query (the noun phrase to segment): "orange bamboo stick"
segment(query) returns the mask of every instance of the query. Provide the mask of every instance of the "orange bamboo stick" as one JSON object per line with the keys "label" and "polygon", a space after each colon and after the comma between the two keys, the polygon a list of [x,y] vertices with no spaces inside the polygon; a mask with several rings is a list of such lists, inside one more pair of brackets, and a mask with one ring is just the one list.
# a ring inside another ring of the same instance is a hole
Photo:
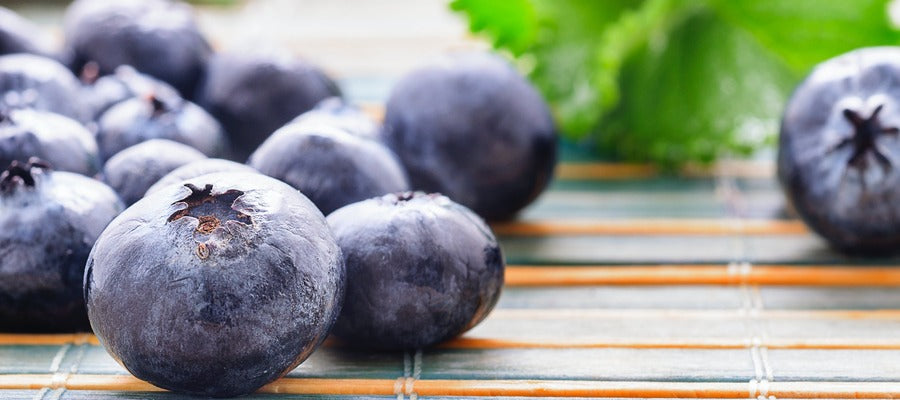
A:
{"label": "orange bamboo stick", "polygon": [[742,270],[719,265],[676,265],[654,266],[645,265],[613,266],[548,266],[536,267],[513,265],[507,267],[505,281],[507,286],[567,286],[590,285],[722,285],[739,284],[821,286],[900,286],[900,267],[887,266],[882,267],[843,266],[839,267],[812,266],[758,265]]}

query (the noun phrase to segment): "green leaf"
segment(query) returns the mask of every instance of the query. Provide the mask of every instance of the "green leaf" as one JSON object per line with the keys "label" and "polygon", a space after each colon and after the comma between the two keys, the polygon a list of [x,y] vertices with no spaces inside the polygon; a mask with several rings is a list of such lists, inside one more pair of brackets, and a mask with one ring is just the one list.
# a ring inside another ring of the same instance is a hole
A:
{"label": "green leaf", "polygon": [[454,0],[453,8],[468,13],[472,30],[487,33],[498,48],[513,51],[521,67],[548,100],[566,136],[598,143],[600,152],[625,159],[651,161],[670,166],[692,161],[709,161],[723,155],[747,154],[773,143],[778,121],[789,91],[814,64],[857,47],[900,44],[900,32],[888,22],[887,0],[500,0],[492,1]]}
{"label": "green leaf", "polygon": [[453,0],[450,5],[452,10],[465,12],[469,18],[469,27],[472,32],[484,32],[490,37],[497,48],[505,48],[518,55],[532,45],[537,31],[537,22],[534,7],[528,0]]}
{"label": "green leaf", "polygon": [[900,44],[900,32],[891,26],[888,10],[888,1],[882,0],[827,1],[821,0],[740,0],[717,0],[713,4],[719,15],[730,23],[747,30],[767,49],[780,58],[797,73],[807,73],[816,63],[859,47],[883,44]]}
{"label": "green leaf", "polygon": [[623,65],[621,79],[623,96],[616,109],[605,118],[599,131],[603,145],[616,149],[621,156],[632,160],[653,161],[666,165],[675,165],[688,160],[707,162],[722,154],[744,154],[770,141],[777,128],[777,121],[783,107],[785,97],[795,82],[795,76],[778,59],[773,57],[746,32],[725,22],[707,9],[697,9],[664,39],[648,41],[642,50]]}

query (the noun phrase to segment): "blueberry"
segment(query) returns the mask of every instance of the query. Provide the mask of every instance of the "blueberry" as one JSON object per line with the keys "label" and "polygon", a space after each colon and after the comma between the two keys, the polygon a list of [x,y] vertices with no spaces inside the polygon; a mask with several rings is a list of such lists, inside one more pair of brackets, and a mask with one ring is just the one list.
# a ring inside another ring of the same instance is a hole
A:
{"label": "blueberry", "polygon": [[852,253],[873,253],[896,252],[900,247],[900,172],[894,167],[900,160],[900,140],[897,135],[900,124],[900,47],[876,47],[859,49],[820,63],[795,90],[786,107],[781,127],[778,158],[778,176],[786,195],[803,220],[835,248]]}
{"label": "blueberry", "polygon": [[183,186],[169,186],[139,201],[110,223],[93,248],[86,269],[84,289],[91,326],[106,349],[135,376],[163,388],[189,394],[223,397],[248,394],[300,364],[322,342],[339,312],[346,277],[340,251],[321,213],[302,194],[285,184],[259,174],[217,173],[191,179]]}
{"label": "blueberry", "polygon": [[98,121],[97,140],[101,157],[106,160],[127,147],[152,139],[166,139],[186,144],[209,156],[221,156],[227,149],[226,139],[218,122],[200,107],[179,97],[153,94],[143,97],[135,97],[112,106]]}
{"label": "blueberry", "polygon": [[352,345],[375,349],[414,349],[430,346],[454,337],[473,327],[485,318],[497,302],[503,281],[504,265],[502,253],[494,236],[483,220],[466,208],[441,195],[417,193],[389,194],[349,205],[330,214],[327,219],[344,254],[347,271],[347,290],[343,309],[333,331],[334,335]]}
{"label": "blueberry", "polygon": [[52,47],[48,39],[39,28],[26,19],[20,16],[14,12],[4,7],[0,7],[0,55],[18,53],[29,53],[43,55],[50,55],[53,51]]}
{"label": "blueberry", "polygon": [[75,71],[80,71],[89,62],[96,62],[101,75],[112,73],[119,65],[130,65],[142,72],[169,83],[186,97],[190,97],[195,91],[196,82],[202,77],[206,63],[212,52],[211,48],[200,32],[194,19],[193,10],[184,2],[165,0],[78,0],[68,7],[65,17],[65,29],[66,45],[70,53],[70,67]]}
{"label": "blueberry", "polygon": [[234,172],[257,173],[255,169],[249,166],[228,160],[211,158],[191,162],[177,168],[167,174],[161,178],[147,190],[145,196],[153,193],[167,186],[175,184],[181,184],[183,181],[203,175],[219,172]]}
{"label": "blueberry", "polygon": [[0,104],[19,108],[28,107],[58,113],[83,122],[89,120],[89,111],[80,97],[80,84],[77,78],[59,62],[46,57],[24,53],[0,56]]}
{"label": "blueberry", "polygon": [[451,57],[443,63],[426,66],[410,73],[400,80],[393,90],[387,103],[383,139],[397,154],[408,172],[413,188],[430,192],[441,192],[489,220],[509,219],[538,196],[550,181],[556,161],[557,131],[547,105],[537,92],[505,62],[495,56],[476,54]]}
{"label": "blueberry", "polygon": [[304,61],[280,54],[268,53],[252,53],[248,54],[217,54],[210,61],[206,77],[197,94],[197,102],[221,122],[230,138],[235,159],[242,161],[273,132],[299,115],[311,109],[322,99],[340,95],[338,88],[320,69]]}
{"label": "blueberry", "polygon": [[100,168],[97,145],[92,134],[78,122],[58,114],[30,109],[13,109],[4,112],[0,109],[0,165],[8,165],[14,160],[25,162],[32,157],[37,157],[47,161],[57,170],[73,172],[86,175],[95,175]]}
{"label": "blueberry", "polygon": [[172,87],[166,83],[150,76],[140,73],[130,66],[125,65],[116,68],[113,74],[101,76],[99,74],[99,68],[96,63],[88,63],[81,72],[81,79],[84,84],[82,91],[82,96],[89,105],[91,118],[97,121],[101,115],[111,107],[123,101],[137,97],[145,98],[151,95],[169,98],[179,96],[178,92]]}
{"label": "blueberry", "polygon": [[339,97],[332,97],[321,101],[311,110],[304,113],[295,118],[291,123],[321,125],[327,125],[339,128],[356,135],[374,138],[378,138],[380,134],[380,127],[360,109],[349,104]]}
{"label": "blueberry", "polygon": [[393,153],[382,144],[372,138],[356,136],[341,129],[325,125],[294,123],[279,129],[258,148],[249,159],[248,164],[262,173],[286,182],[306,195],[326,215],[336,209],[351,203],[392,192],[408,190],[409,186],[404,171]]}
{"label": "blueberry", "polygon": [[84,331],[89,329],[82,292],[82,279],[89,251],[102,230],[124,208],[114,192],[101,182],[73,173],[52,171],[43,162],[34,159],[27,163],[14,162],[0,176],[0,285],[0,331],[51,332]]}
{"label": "blueberry", "polygon": [[108,184],[118,193],[126,205],[130,205],[141,199],[150,187],[164,176],[175,169],[188,163],[206,158],[202,153],[186,145],[163,139],[154,139],[127,148],[118,153],[108,160],[102,170],[103,179]]}

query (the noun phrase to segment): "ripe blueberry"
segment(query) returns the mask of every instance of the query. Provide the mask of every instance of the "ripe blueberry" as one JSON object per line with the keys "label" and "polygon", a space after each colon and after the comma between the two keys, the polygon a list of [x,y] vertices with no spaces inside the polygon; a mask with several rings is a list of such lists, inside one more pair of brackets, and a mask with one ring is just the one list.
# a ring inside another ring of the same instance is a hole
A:
{"label": "ripe blueberry", "polygon": [[53,50],[47,37],[34,24],[10,10],[4,7],[0,7],[0,55],[18,53],[29,53],[43,55],[47,55],[52,54]]}
{"label": "ripe blueberry", "polygon": [[90,119],[89,111],[86,103],[80,97],[80,83],[76,77],[60,63],[52,59],[36,55],[23,53],[0,56],[0,104],[18,108],[30,107],[40,110],[55,112],[79,121],[85,122]]}
{"label": "ripe blueberry", "polygon": [[547,106],[534,88],[506,63],[495,56],[472,54],[447,59],[444,63],[427,66],[409,73],[394,88],[387,103],[383,135],[386,144],[393,149],[405,166],[414,189],[442,193],[489,220],[509,219],[538,196],[550,181],[556,161],[556,128]]}
{"label": "ripe blueberry", "polygon": [[292,123],[278,130],[261,145],[250,157],[248,164],[262,173],[283,181],[303,192],[326,215],[338,208],[351,203],[392,192],[408,190],[409,186],[404,172],[395,155],[381,143],[370,137],[356,136],[341,129],[325,125]]}
{"label": "ripe blueberry", "polygon": [[306,62],[280,54],[268,53],[228,54],[215,55],[210,61],[206,76],[197,95],[197,102],[221,123],[229,136],[235,159],[242,161],[274,131],[302,113],[311,109],[323,98],[340,95],[336,85],[318,68]]}
{"label": "ripe blueberry", "polygon": [[75,173],[51,171],[46,163],[33,159],[27,163],[13,162],[0,176],[0,285],[0,330],[24,332],[51,332],[84,331],[89,330],[82,292],[82,280],[89,251],[102,230],[124,208],[116,195],[109,187],[98,181]]}
{"label": "ripe blueberry", "polygon": [[785,110],[781,127],[778,158],[778,175],[785,193],[803,220],[837,249],[857,253],[896,252],[900,247],[900,172],[895,166],[900,162],[900,139],[897,132],[900,127],[900,47],[876,47],[859,49],[826,61],[816,66],[808,77],[796,88]]}
{"label": "ripe blueberry", "polygon": [[64,116],[48,112],[29,109],[12,109],[4,112],[0,109],[0,165],[8,165],[14,160],[24,163],[33,156],[48,161],[56,170],[73,172],[91,176],[98,172],[100,165],[97,146],[93,135],[78,122]]}
{"label": "ripe blueberry", "polygon": [[135,376],[168,390],[197,395],[222,397],[248,394],[297,366],[322,342],[339,312],[345,281],[342,255],[321,213],[302,194],[282,182],[257,174],[219,173],[192,178],[182,186],[168,186],[129,207],[104,230],[90,254],[85,275],[85,298],[92,328],[109,353]]}
{"label": "ripe blueberry", "polygon": [[151,186],[147,191],[145,195],[153,193],[167,186],[174,184],[179,184],[188,179],[212,173],[221,172],[234,172],[257,173],[255,169],[249,166],[228,160],[211,158],[194,161],[179,167],[168,173]]}
{"label": "ripe blueberry", "polygon": [[337,337],[354,346],[378,349],[412,349],[430,346],[458,335],[473,327],[485,318],[497,302],[503,281],[504,261],[496,239],[484,221],[468,209],[439,194],[402,193],[388,195],[352,204],[337,210],[327,218],[345,257],[348,283],[344,307],[333,332]]}
{"label": "ripe blueberry", "polygon": [[202,153],[186,145],[168,140],[162,139],[153,139],[122,150],[107,161],[102,170],[103,180],[113,188],[127,205],[131,205],[144,196],[148,189],[161,178],[173,170],[188,163],[206,158]]}
{"label": "ripe blueberry", "polygon": [[134,97],[113,106],[101,116],[98,122],[97,139],[101,158],[108,159],[123,149],[150,139],[166,139],[188,145],[209,156],[221,156],[227,149],[226,139],[218,122],[200,107],[179,97],[156,94],[150,94],[145,97]]}

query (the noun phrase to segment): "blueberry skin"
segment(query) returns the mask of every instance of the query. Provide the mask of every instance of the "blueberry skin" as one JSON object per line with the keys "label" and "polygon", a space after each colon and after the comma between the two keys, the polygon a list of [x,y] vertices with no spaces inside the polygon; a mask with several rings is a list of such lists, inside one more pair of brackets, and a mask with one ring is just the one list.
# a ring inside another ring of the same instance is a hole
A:
{"label": "blueberry skin", "polygon": [[260,172],[285,182],[301,191],[326,215],[347,204],[393,192],[409,190],[409,185],[404,172],[395,155],[381,143],[371,138],[357,136],[340,129],[324,125],[300,124],[287,125],[274,133],[251,156],[247,164]]}
{"label": "blueberry skin", "polygon": [[900,126],[900,47],[876,47],[856,50],[820,63],[795,90],[787,105],[782,121],[778,157],[778,176],[785,194],[804,221],[835,248],[842,251],[861,254],[894,253],[900,250],[900,175],[895,167],[900,160],[900,143],[896,128]]}
{"label": "blueberry skin", "polygon": [[89,251],[102,230],[124,207],[113,190],[100,182],[82,175],[66,172],[56,172],[18,163],[19,169],[10,168],[0,176],[0,272],[0,330],[22,332],[59,332],[88,331],[89,327],[82,292],[82,280]]}
{"label": "blueberry skin", "polygon": [[82,122],[88,121],[90,114],[85,102],[80,98],[80,84],[76,77],[64,66],[57,61],[49,58],[37,55],[20,53],[0,56],[0,104],[10,107],[22,108],[27,107],[58,113]]}
{"label": "blueberry skin", "polygon": [[118,66],[112,74],[99,76],[99,70],[83,71],[81,78],[84,85],[82,89],[82,96],[89,105],[91,119],[96,121],[111,107],[123,101],[137,97],[147,98],[152,95],[169,98],[174,97],[180,97],[177,90],[166,83],[150,76],[139,72],[130,66]]}
{"label": "blueberry skin", "polygon": [[415,349],[431,346],[461,334],[481,322],[497,303],[503,282],[504,260],[496,239],[486,224],[473,212],[439,194],[407,193],[388,195],[348,205],[326,217],[345,256],[348,282],[343,309],[332,333],[352,346],[382,350]]}
{"label": "blueberry skin", "polygon": [[255,169],[247,165],[223,159],[209,158],[191,162],[175,169],[161,178],[148,189],[145,196],[149,195],[167,186],[175,184],[181,184],[186,180],[211,173],[224,172],[232,172],[259,173]]}
{"label": "blueberry skin", "polygon": [[50,55],[53,51],[50,42],[37,26],[9,9],[4,7],[0,7],[0,55],[19,53],[27,53],[43,55]]}
{"label": "blueberry skin", "polygon": [[147,97],[135,97],[121,102],[111,107],[98,121],[97,140],[102,159],[108,159],[123,149],[151,139],[166,139],[188,145],[211,157],[222,156],[227,150],[227,142],[221,127],[216,120],[200,107],[179,97],[170,97],[158,95],[151,95]]}
{"label": "blueberry skin", "polygon": [[542,192],[551,179],[556,161],[557,131],[547,105],[531,85],[499,57],[483,54],[467,54],[448,58],[441,63],[423,67],[408,74],[397,83],[388,100],[384,125],[384,141],[399,157],[406,169],[414,189],[442,193],[489,220],[503,220],[512,218]]}
{"label": "blueberry skin", "polygon": [[73,172],[90,176],[96,174],[100,167],[97,144],[92,134],[78,122],[64,116],[48,112],[29,109],[14,109],[7,112],[0,111],[0,165],[8,165],[14,160],[25,163],[32,157],[37,157],[50,163],[56,170]]}
{"label": "blueberry skin", "polygon": [[85,64],[92,61],[97,63],[101,75],[111,74],[119,65],[130,65],[139,71],[155,77],[170,84],[188,98],[194,93],[197,83],[202,76],[206,63],[213,51],[197,27],[191,7],[180,1],[158,0],[77,0],[66,10],[64,30],[67,48],[70,54],[69,64],[73,71],[81,71]]}
{"label": "blueberry skin", "polygon": [[359,108],[349,104],[339,97],[330,97],[318,103],[313,109],[302,114],[295,118],[291,123],[301,124],[322,125],[327,125],[342,129],[355,135],[366,137],[380,139],[380,127]]}
{"label": "blueberry skin", "polygon": [[104,166],[102,172],[103,180],[117,192],[126,205],[131,205],[141,199],[150,187],[164,176],[175,169],[188,163],[207,158],[202,153],[186,145],[168,140],[162,139],[154,139],[127,148],[118,153],[108,160]]}
{"label": "blueberry skin", "polygon": [[187,394],[221,397],[244,395],[285,374],[309,356],[322,341],[339,313],[346,277],[340,251],[321,213],[302,194],[285,184],[259,174],[217,173],[190,179],[187,186],[169,186],[141,200],[116,218],[100,236],[89,257],[85,277],[85,297],[91,325],[106,350],[135,376],[163,388]]}
{"label": "blueberry skin", "polygon": [[233,147],[233,158],[242,162],[273,132],[299,115],[313,108],[320,100],[334,96],[340,96],[340,92],[334,82],[317,67],[304,61],[280,54],[268,53],[229,54],[224,53],[216,55],[210,60],[206,76],[199,89],[196,102],[203,107],[224,126]]}

